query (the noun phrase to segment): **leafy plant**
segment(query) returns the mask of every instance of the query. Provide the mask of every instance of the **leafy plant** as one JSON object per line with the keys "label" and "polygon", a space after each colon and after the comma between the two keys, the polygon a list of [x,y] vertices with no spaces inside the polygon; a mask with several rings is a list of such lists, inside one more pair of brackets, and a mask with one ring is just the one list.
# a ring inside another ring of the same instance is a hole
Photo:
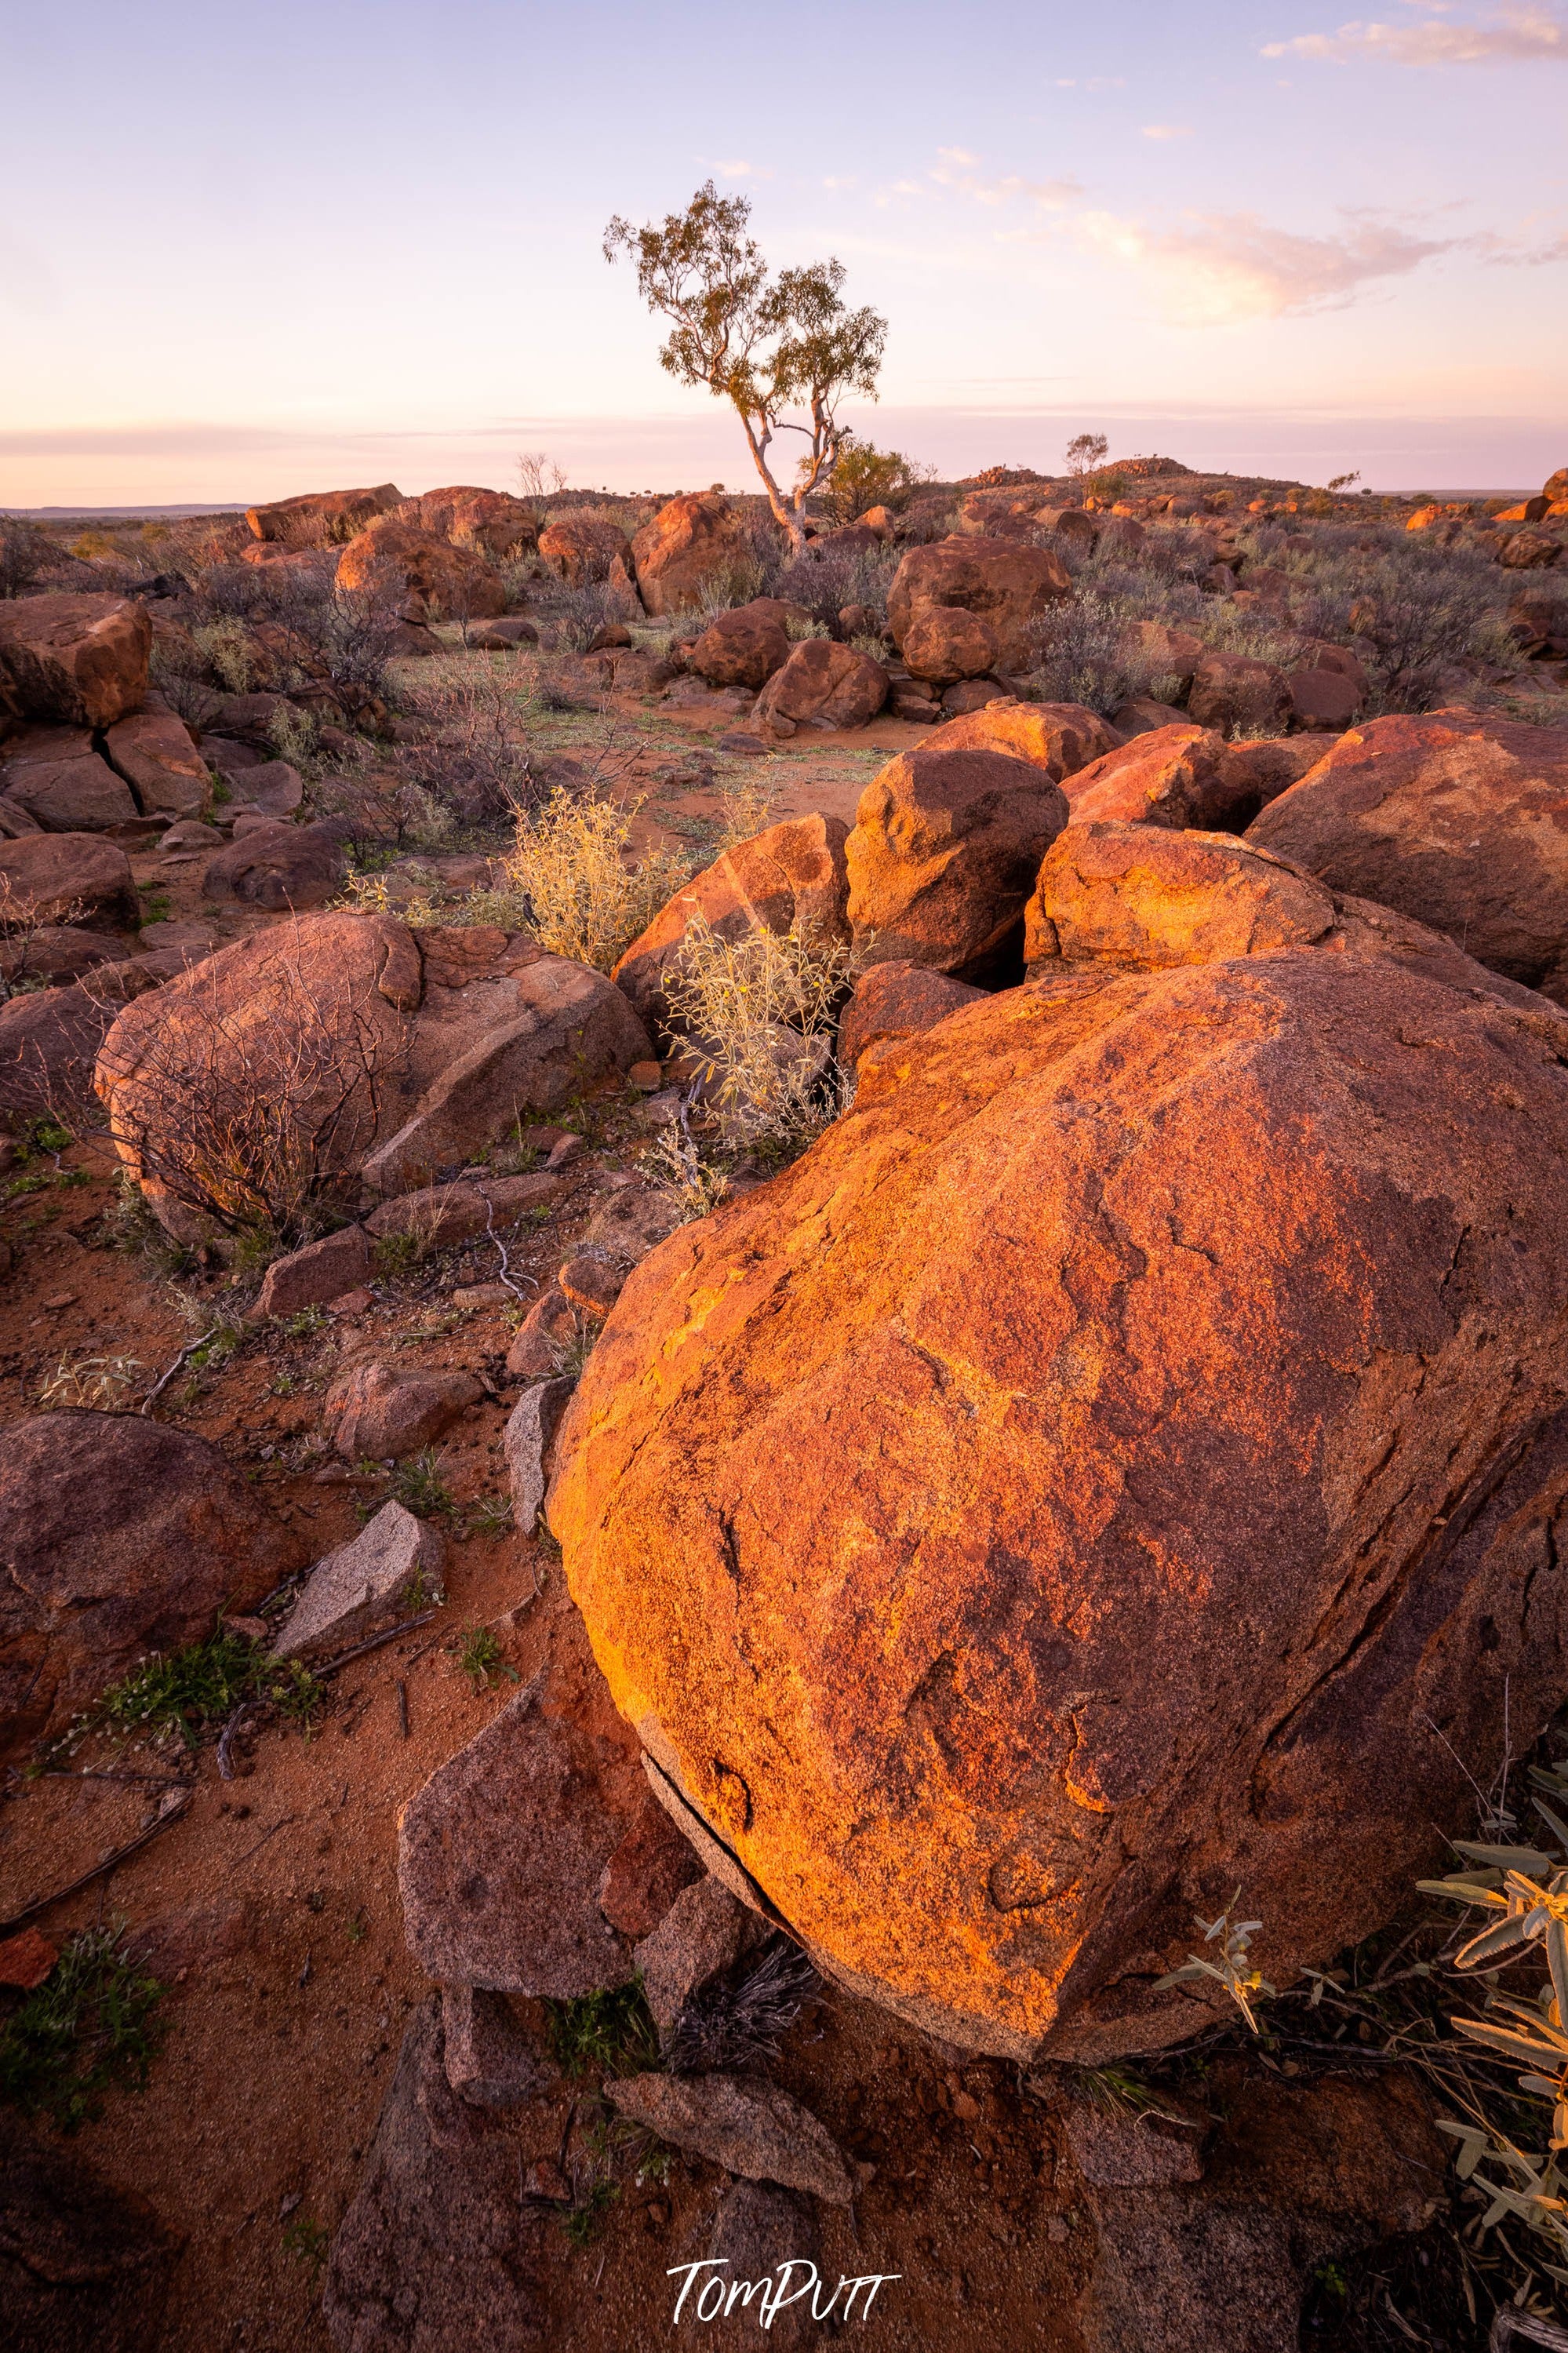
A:
{"label": "leafy plant", "polygon": [[142,1367],[141,1360],[121,1355],[111,1356],[62,1359],[52,1375],[39,1387],[38,1402],[42,1409],[79,1408],[111,1410],[124,1400],[127,1392],[133,1388]]}
{"label": "leafy plant", "polygon": [[61,2132],[71,2133],[100,2113],[102,2093],[114,2085],[143,2089],[163,2031],[157,2014],[165,1989],[126,1957],[121,1926],[80,1931],[68,1941],[49,1976],[30,1992],[0,2031],[0,2096],[28,2114],[47,2111]]}
{"label": "leafy plant", "polygon": [[1259,2031],[1252,2000],[1259,1994],[1273,1996],[1275,1989],[1250,1961],[1249,1947],[1251,1938],[1263,1926],[1260,1920],[1233,1921],[1231,1915],[1240,1898],[1239,1887],[1228,1905],[1211,1924],[1198,1917],[1196,1923],[1204,1931],[1205,1944],[1219,1944],[1218,1958],[1212,1960],[1191,1955],[1184,1965],[1159,1979],[1152,1989],[1157,1992],[1180,1983],[1205,1978],[1220,1984],[1236,2004],[1252,2033]]}
{"label": "leafy plant", "polygon": [[324,2225],[310,2218],[296,2216],[288,2222],[282,2233],[283,2249],[291,2256],[307,2262],[318,2272],[325,2260],[330,2242],[330,2233]]}
{"label": "leafy plant", "polygon": [[[808,497],[829,482],[840,461],[847,436],[836,413],[847,396],[875,396],[888,323],[868,307],[850,311],[841,299],[844,268],[837,259],[781,270],[774,279],[748,228],[751,207],[744,196],[721,197],[710,179],[696,194],[685,212],[638,228],[616,216],[605,231],[605,259],[625,253],[634,267],[639,291],[651,311],[664,315],[673,330],[659,353],[661,366],[679,382],[705,387],[734,406],[774,519],[797,553],[805,543],[803,517]],[[780,431],[797,433],[807,444],[793,492],[786,493],[769,465],[768,449]],[[796,406],[810,422],[795,422],[784,413]]]}
{"label": "leafy plant", "polygon": [[308,1730],[321,1700],[321,1685],[299,1661],[275,1659],[265,1643],[238,1634],[220,1624],[213,1637],[163,1656],[153,1654],[100,1695],[92,1718],[109,1729],[129,1734],[176,1731],[188,1746],[196,1746],[203,1732],[226,1720],[247,1700],[266,1704]]}

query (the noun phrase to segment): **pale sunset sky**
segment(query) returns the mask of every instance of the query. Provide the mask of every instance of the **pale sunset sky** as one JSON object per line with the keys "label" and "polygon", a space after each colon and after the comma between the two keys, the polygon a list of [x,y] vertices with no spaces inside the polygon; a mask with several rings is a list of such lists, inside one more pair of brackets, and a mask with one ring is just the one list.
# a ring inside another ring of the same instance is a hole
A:
{"label": "pale sunset sky", "polygon": [[40,9],[10,0],[0,18],[7,164],[0,189],[0,507],[245,501],[357,482],[510,484],[518,449],[550,450],[574,482],[629,490],[750,485],[739,429],[716,403],[666,378],[628,270],[602,259],[605,222],[679,208],[705,177],[752,199],[754,234],[777,263],[840,256],[850,295],[889,319],[882,400],[857,426],[952,475],[996,462],[1056,470],[1068,435],[1100,428],[1121,456],[1160,451],[1198,465],[1321,480],[1353,467],[1379,489],[1533,488],[1568,453],[1568,4],[1384,0],[1389,17],[1346,20],[1325,0],[1100,1],[802,0],[780,12],[666,0],[161,0]]}

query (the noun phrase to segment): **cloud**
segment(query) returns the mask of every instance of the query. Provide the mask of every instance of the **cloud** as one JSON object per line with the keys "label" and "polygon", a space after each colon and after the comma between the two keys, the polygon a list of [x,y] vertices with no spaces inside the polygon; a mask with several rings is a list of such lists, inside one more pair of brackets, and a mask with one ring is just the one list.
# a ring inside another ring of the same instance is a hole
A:
{"label": "cloud", "polygon": [[720,177],[731,180],[747,178],[770,179],[775,175],[770,167],[757,167],[745,159],[714,160],[699,159],[702,166],[717,174]]}
{"label": "cloud", "polygon": [[1345,232],[1337,237],[1303,236],[1270,227],[1253,214],[1187,215],[1184,226],[1163,227],[1102,212],[1084,212],[1070,224],[1075,237],[1091,252],[1154,272],[1163,308],[1179,324],[1230,324],[1343,307],[1372,282],[1407,273],[1460,241],[1420,239],[1395,225],[1363,216],[1352,217]]}
{"label": "cloud", "polygon": [[974,169],[982,160],[962,149],[938,149],[939,162],[927,175],[935,184],[988,206],[1001,206],[1023,198],[1047,211],[1062,210],[1085,193],[1080,183],[1068,177],[1032,182],[1016,174],[987,178]]}
{"label": "cloud", "polygon": [[1152,141],[1162,142],[1193,136],[1193,126],[1158,124],[1142,126],[1141,136]]}
{"label": "cloud", "polygon": [[1568,62],[1568,22],[1554,9],[1531,5],[1507,6],[1485,24],[1441,22],[1441,12],[1434,12],[1427,21],[1405,26],[1352,20],[1331,34],[1310,34],[1267,45],[1260,53],[1267,58],[1290,56],[1341,64],[1361,57],[1409,67],[1536,61]]}

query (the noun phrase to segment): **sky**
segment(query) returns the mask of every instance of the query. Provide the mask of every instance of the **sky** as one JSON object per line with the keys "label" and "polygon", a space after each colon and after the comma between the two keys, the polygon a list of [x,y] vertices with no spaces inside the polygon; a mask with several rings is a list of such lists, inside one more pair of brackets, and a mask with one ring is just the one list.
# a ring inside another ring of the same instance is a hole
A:
{"label": "sky", "polygon": [[245,501],[389,479],[407,493],[454,481],[510,486],[519,450],[549,450],[574,483],[627,491],[754,486],[733,416],[659,370],[659,329],[600,248],[609,216],[663,216],[706,179],[752,202],[752,231],[775,265],[838,256],[849,295],[889,322],[880,405],[846,412],[862,433],[951,475],[996,463],[1058,470],[1069,435],[1103,430],[1114,452],[1317,481],[1356,469],[1376,489],[1531,489],[1568,457],[1568,0],[1383,0],[1388,17],[1348,20],[1323,0],[1142,0],[798,1],[780,13],[680,0],[114,0],[44,9],[0,0],[6,157],[0,202],[0,507]]}

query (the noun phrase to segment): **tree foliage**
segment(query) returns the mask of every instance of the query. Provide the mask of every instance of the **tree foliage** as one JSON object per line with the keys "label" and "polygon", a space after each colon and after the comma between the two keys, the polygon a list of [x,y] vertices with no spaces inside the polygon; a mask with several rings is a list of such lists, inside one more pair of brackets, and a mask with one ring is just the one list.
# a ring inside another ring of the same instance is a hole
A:
{"label": "tree foliage", "polygon": [[[805,543],[802,518],[807,498],[832,480],[849,435],[837,420],[837,406],[851,394],[875,399],[888,323],[868,306],[850,311],[841,297],[845,270],[836,259],[773,273],[749,229],[751,205],[743,196],[721,196],[710,180],[699,190],[685,211],[637,228],[617,216],[606,228],[604,251],[611,262],[624,254],[634,265],[639,291],[651,311],[670,322],[672,331],[659,352],[660,364],[680,383],[706,388],[735,407],[775,518],[796,549]],[[784,491],[769,463],[770,446],[784,431],[802,435],[808,445],[792,491]],[[809,422],[785,414],[803,409]]]}

